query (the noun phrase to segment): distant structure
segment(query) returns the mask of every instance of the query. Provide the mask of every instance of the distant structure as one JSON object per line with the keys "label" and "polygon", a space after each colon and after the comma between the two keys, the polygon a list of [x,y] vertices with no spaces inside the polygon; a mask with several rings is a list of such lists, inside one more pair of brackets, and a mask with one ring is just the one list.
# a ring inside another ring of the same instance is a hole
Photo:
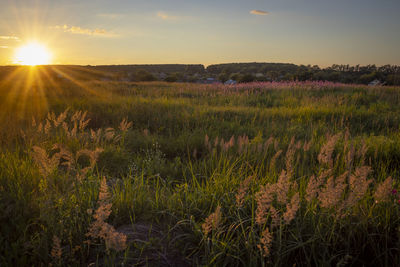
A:
{"label": "distant structure", "polygon": [[218,81],[214,78],[211,77],[207,78],[206,77],[205,83],[208,84],[212,84],[217,82]]}
{"label": "distant structure", "polygon": [[372,81],[367,85],[371,86],[375,86],[382,85],[382,83],[377,79],[376,79]]}
{"label": "distant structure", "polygon": [[238,83],[234,80],[230,79],[228,80],[223,84],[228,85],[234,85]]}

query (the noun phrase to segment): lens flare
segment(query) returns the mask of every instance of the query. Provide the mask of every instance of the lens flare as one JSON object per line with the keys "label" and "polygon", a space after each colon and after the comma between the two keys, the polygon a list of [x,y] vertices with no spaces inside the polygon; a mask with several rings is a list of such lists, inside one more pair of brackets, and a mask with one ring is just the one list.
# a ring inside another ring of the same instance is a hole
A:
{"label": "lens flare", "polygon": [[15,53],[14,60],[15,64],[35,66],[36,65],[42,65],[49,64],[51,61],[51,55],[47,48],[44,46],[38,43],[34,42],[18,47]]}

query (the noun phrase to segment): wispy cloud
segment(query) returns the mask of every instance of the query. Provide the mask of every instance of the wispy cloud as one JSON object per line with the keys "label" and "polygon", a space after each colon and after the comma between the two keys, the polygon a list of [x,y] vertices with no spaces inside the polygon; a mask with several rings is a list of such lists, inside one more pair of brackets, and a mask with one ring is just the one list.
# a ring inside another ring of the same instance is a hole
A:
{"label": "wispy cloud", "polygon": [[158,17],[164,20],[175,20],[179,19],[179,17],[170,15],[165,12],[161,11],[160,10],[157,14],[157,18]]}
{"label": "wispy cloud", "polygon": [[61,26],[57,25],[58,26],[51,27],[51,28],[59,30],[63,30],[63,31],[68,33],[84,35],[93,36],[111,37],[115,37],[115,34],[113,34],[104,29],[97,29],[99,28],[93,29],[84,28],[77,26],[71,26],[65,25]]}
{"label": "wispy cloud", "polygon": [[269,13],[270,12],[259,10],[252,10],[251,9],[250,14],[257,15],[268,15]]}
{"label": "wispy cloud", "polygon": [[0,36],[0,39],[3,40],[11,40],[20,41],[20,39],[18,37],[14,36]]}
{"label": "wispy cloud", "polygon": [[10,47],[6,46],[0,46],[0,49],[8,49]]}
{"label": "wispy cloud", "polygon": [[124,14],[114,13],[101,13],[96,15],[99,17],[109,19],[118,19],[124,17]]}

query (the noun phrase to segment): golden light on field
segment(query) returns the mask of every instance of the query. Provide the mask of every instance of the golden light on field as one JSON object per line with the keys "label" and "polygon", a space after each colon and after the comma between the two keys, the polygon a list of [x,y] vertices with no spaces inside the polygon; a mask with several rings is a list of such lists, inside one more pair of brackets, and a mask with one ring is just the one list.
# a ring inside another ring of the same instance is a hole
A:
{"label": "golden light on field", "polygon": [[22,46],[18,48],[17,49],[14,56],[14,62],[15,64],[35,66],[36,65],[41,65],[50,64],[51,62],[51,54],[47,48],[41,44],[36,42],[32,42]]}

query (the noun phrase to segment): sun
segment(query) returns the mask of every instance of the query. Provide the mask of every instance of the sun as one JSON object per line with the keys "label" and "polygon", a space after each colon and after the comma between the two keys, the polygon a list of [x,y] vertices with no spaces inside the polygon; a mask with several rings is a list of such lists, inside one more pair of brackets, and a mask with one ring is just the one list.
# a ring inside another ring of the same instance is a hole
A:
{"label": "sun", "polygon": [[14,57],[14,62],[15,64],[35,66],[36,65],[41,65],[50,64],[51,62],[51,55],[48,49],[44,46],[39,43],[35,42],[31,42],[31,43],[26,44],[16,49]]}

